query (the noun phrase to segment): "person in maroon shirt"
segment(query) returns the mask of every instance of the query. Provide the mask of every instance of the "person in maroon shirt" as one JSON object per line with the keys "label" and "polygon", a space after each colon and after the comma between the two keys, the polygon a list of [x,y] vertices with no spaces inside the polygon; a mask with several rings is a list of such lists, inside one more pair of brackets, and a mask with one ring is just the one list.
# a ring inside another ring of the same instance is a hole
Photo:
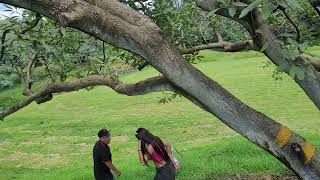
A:
{"label": "person in maroon shirt", "polygon": [[106,129],[101,129],[98,133],[99,140],[96,142],[93,148],[94,171],[94,175],[96,180],[113,180],[114,178],[110,170],[112,170],[117,176],[121,176],[121,172],[113,165],[112,160],[112,155],[110,149],[108,145],[110,142],[110,132]]}
{"label": "person in maroon shirt", "polygon": [[136,131],[135,135],[138,140],[138,151],[139,159],[142,165],[148,165],[148,160],[152,160],[156,168],[156,174],[154,178],[154,180],[175,180],[176,176],[176,169],[172,161],[173,157],[172,158],[171,144],[162,139],[150,133],[147,129],[143,128],[140,128]]}

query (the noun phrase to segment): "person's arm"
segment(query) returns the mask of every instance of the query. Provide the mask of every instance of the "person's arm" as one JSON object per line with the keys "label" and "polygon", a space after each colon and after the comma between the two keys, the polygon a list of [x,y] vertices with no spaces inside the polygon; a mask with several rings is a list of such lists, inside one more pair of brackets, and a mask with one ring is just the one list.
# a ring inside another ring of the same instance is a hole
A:
{"label": "person's arm", "polygon": [[164,140],[161,140],[164,145],[169,156],[171,159],[172,153],[172,145],[168,142]]}
{"label": "person's arm", "polygon": [[112,170],[117,176],[121,176],[121,172],[115,167],[111,161],[107,161],[105,162],[104,162],[108,168]]}
{"label": "person's arm", "polygon": [[140,163],[144,166],[146,165],[146,163],[144,163],[148,161],[148,156],[147,155],[143,155],[142,153],[141,146],[141,140],[139,140],[138,143],[138,154]]}
{"label": "person's arm", "polygon": [[109,148],[102,148],[101,150],[100,148],[99,155],[100,157],[102,162],[106,164],[106,166],[110,169],[118,176],[122,175],[121,174],[121,172],[115,167],[111,161],[111,153]]}
{"label": "person's arm", "polygon": [[170,159],[171,159],[172,162],[175,168],[177,169],[179,168],[179,164],[177,162],[176,158],[173,157],[172,149],[172,145],[170,143],[163,140],[162,141],[166,149]]}

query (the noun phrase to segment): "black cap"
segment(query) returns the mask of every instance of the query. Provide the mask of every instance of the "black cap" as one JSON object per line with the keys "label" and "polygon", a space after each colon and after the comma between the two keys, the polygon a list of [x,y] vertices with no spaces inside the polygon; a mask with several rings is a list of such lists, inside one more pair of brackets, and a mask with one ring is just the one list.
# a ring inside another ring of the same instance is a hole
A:
{"label": "black cap", "polygon": [[109,136],[110,135],[110,131],[108,131],[108,130],[104,128],[100,130],[99,129],[98,136],[100,138],[104,136]]}

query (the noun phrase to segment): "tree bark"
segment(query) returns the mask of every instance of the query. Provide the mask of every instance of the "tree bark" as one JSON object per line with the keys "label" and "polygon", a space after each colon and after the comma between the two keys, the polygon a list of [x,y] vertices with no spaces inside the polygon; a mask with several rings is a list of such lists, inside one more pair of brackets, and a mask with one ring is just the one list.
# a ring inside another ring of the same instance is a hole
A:
{"label": "tree bark", "polygon": [[27,67],[26,68],[26,87],[23,91],[23,95],[28,96],[29,96],[33,93],[32,90],[33,81],[32,78],[32,69],[37,58],[37,54],[35,50],[36,49],[32,49],[31,51],[31,55],[30,60]]}
{"label": "tree bark", "polygon": [[275,121],[263,114],[246,105],[217,83],[195,68],[185,60],[181,54],[167,39],[163,37],[159,28],[150,20],[146,16],[115,0],[102,1],[102,0],[36,0],[0,0],[2,2],[38,12],[58,21],[63,25],[75,28],[92,35],[102,40],[118,47],[123,48],[140,55],[149,63],[165,76],[166,79],[189,95],[197,100],[206,110],[214,115],[227,125],[245,137],[252,142],[264,149],[277,158],[303,179],[320,179],[320,159],[319,154],[311,144],[288,128]]}
{"label": "tree bark", "polygon": [[248,40],[246,41],[242,41],[235,43],[228,42],[222,41],[215,43],[211,43],[207,44],[199,45],[183,50],[179,51],[183,54],[188,54],[196,52],[202,50],[207,49],[216,50],[214,51],[231,52],[247,51],[251,50],[258,51],[258,49],[254,44],[252,40]]}

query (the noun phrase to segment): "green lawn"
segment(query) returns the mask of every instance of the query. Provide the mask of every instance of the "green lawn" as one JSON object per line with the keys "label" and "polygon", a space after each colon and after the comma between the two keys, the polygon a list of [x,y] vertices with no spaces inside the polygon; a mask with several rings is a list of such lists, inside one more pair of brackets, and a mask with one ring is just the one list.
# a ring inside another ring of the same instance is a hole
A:
{"label": "green lawn", "polygon": [[[65,179],[93,179],[92,162],[92,146],[97,139],[96,134],[100,128],[105,127],[111,129],[112,139],[111,146],[114,162],[124,174],[118,179],[129,180],[147,180],[152,179],[154,171],[152,164],[148,167],[139,166],[136,149],[137,142],[134,136],[135,130],[139,127],[145,127],[155,134],[170,141],[181,154],[177,156],[183,165],[176,179],[183,180],[223,179],[236,174],[245,175],[251,174],[260,175],[270,174],[279,175],[288,173],[287,169],[274,158],[237,134],[210,114],[205,112],[188,101],[179,97],[169,104],[158,104],[158,100],[162,97],[163,93],[155,93],[142,96],[130,97],[119,95],[106,87],[98,87],[91,91],[83,90],[76,92],[56,95],[52,101],[41,105],[33,104],[0,122],[0,180],[17,179],[44,179],[48,180]],[[216,80],[236,96],[249,105],[291,128],[305,137],[320,149],[320,113],[299,87],[285,74],[282,81],[276,81],[271,77],[274,67],[263,68],[267,61],[265,57],[257,53],[241,53],[225,54],[207,51],[202,51],[206,58],[195,66],[206,74]],[[147,68],[141,72],[136,72],[120,77],[124,82],[135,82],[159,74],[151,68]],[[0,96],[17,100],[21,98],[20,93],[21,89],[16,89],[0,92]],[[2,101],[0,105],[5,106],[8,102]]]}

